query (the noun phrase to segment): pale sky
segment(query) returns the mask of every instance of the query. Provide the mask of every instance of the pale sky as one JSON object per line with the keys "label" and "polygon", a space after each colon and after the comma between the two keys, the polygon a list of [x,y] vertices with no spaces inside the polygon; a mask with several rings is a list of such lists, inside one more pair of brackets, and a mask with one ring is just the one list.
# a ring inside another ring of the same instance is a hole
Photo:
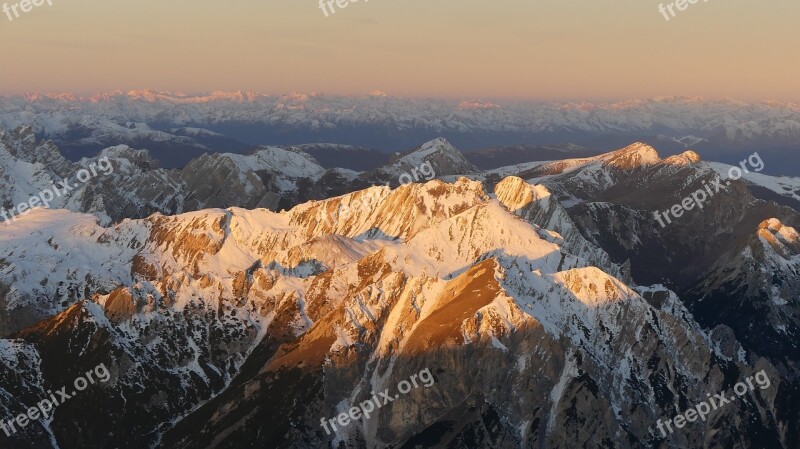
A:
{"label": "pale sky", "polygon": [[[101,91],[149,89],[195,93],[216,90],[245,90],[265,93],[320,92],[331,94],[364,94],[376,88],[397,96],[535,100],[607,100],[679,95],[754,100],[800,101],[800,0],[701,0],[667,22],[658,10],[659,0],[360,0],[326,18],[315,0],[53,0],[11,21],[2,13],[0,19],[0,95],[38,91],[89,94]],[[11,5],[20,0],[0,0]]]}

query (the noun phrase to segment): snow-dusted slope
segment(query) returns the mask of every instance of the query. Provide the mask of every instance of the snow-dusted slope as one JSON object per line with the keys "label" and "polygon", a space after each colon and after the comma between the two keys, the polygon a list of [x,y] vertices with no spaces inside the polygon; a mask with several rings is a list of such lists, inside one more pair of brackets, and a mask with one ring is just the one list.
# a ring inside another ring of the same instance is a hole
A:
{"label": "snow-dusted slope", "polygon": [[638,142],[624,148],[597,156],[588,158],[570,159],[540,164],[517,175],[533,183],[542,183],[559,194],[561,200],[567,207],[587,199],[595,197],[601,192],[611,188],[621,181],[629,178],[633,175],[661,162],[659,155],[653,147]]}
{"label": "snow-dusted slope", "polygon": [[571,252],[582,257],[609,273],[627,280],[630,274],[611,262],[609,255],[596,244],[585,239],[565,209],[545,186],[529,184],[519,178],[509,176],[495,186],[495,194],[500,202],[509,210],[540,228],[545,238],[554,241]]}
{"label": "snow-dusted slope", "polygon": [[[791,199],[800,202],[800,178],[794,177],[782,177],[766,175],[758,172],[751,171],[743,172],[739,166],[739,172],[733,171],[734,174],[741,173],[742,179],[753,185],[765,188],[780,195]],[[729,173],[733,166],[726,164],[715,162],[705,162],[708,166],[719,174],[719,176],[725,179],[729,178]]]}
{"label": "snow-dusted slope", "polygon": [[232,158],[243,173],[248,170],[257,171],[266,170],[277,173],[286,178],[305,178],[316,181],[325,173],[325,169],[318,164],[311,156],[299,150],[294,150],[289,147],[285,148],[277,147],[262,147],[250,155],[225,154],[220,156]]}

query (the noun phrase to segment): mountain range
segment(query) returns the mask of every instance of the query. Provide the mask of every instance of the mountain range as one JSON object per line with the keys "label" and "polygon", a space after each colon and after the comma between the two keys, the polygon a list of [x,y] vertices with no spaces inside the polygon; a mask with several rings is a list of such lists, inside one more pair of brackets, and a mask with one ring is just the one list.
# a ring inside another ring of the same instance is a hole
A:
{"label": "mountain range", "polygon": [[[765,169],[768,174],[800,176],[800,164],[795,156],[800,135],[800,104],[774,102],[748,103],[729,99],[717,100],[692,97],[669,97],[601,103],[538,103],[461,100],[411,99],[373,92],[365,96],[342,97],[319,94],[270,95],[245,92],[217,92],[195,95],[144,90],[110,92],[83,97],[70,94],[31,94],[13,97],[0,97],[0,128],[10,129],[31,125],[38,138],[54,140],[67,158],[74,161],[95,155],[102,149],[120,144],[149,149],[164,168],[182,168],[187,162],[207,152],[248,153],[252,147],[264,144],[291,145],[325,142],[349,147],[337,155],[338,167],[362,171],[376,168],[386,162],[381,155],[401,151],[440,136],[467,150],[497,151],[492,158],[477,154],[472,162],[485,169],[526,161],[516,159],[526,150],[507,151],[523,142],[537,142],[548,153],[555,145],[563,149],[583,147],[595,155],[638,141],[652,142],[669,156],[691,147],[710,159],[734,164],[756,149],[778,162]],[[349,144],[365,150],[354,154]],[[583,156],[569,153],[559,158]],[[497,165],[483,165],[492,159]],[[554,159],[551,154],[539,160]]]}
{"label": "mountain range", "polygon": [[[62,156],[57,143],[40,139],[41,128],[26,125],[0,134],[0,199],[7,209],[102,157],[107,157],[115,171],[84,184],[50,209],[37,209],[0,228],[0,417],[13,417],[101,362],[110,369],[111,381],[76,394],[80,397],[57,408],[53,416],[0,439],[3,447],[81,448],[85,447],[158,448],[535,448],[794,448],[800,446],[800,298],[800,179],[751,173],[726,185],[704,205],[663,228],[654,216],[730,169],[724,162],[706,162],[693,150],[663,158],[652,146],[638,142],[599,155],[568,145],[527,147],[551,156],[577,151],[581,154],[489,168],[472,162],[445,138],[433,139],[362,170],[322,165],[312,154],[320,145],[273,145],[242,152],[214,152],[193,157],[183,168],[160,168],[147,151],[120,144],[74,161]],[[678,431],[663,435],[655,425],[763,370],[770,379],[769,388],[755,390]],[[436,382],[388,402],[374,414],[328,435],[319,424],[428,368]],[[97,98],[93,105],[168,103],[197,108],[218,101],[237,103],[268,101],[247,95],[205,99],[147,94]],[[422,164],[430,164],[436,179],[399,180]],[[84,102],[74,98],[29,98],[34,102]],[[487,104],[471,105],[465,111],[497,111]],[[781,164],[764,152],[764,167]],[[377,95],[360,101],[391,101]]]}

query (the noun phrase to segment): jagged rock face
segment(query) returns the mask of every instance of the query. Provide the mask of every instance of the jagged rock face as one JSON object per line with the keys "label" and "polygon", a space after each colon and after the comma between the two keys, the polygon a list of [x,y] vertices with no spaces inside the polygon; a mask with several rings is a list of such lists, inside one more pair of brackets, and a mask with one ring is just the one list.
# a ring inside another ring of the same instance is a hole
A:
{"label": "jagged rock face", "polygon": [[250,208],[263,207],[273,209],[277,206],[279,196],[269,189],[275,189],[273,178],[266,174],[262,177],[251,170],[244,172],[231,159],[217,155],[204,155],[188,164],[182,171],[182,178],[186,181],[187,188],[198,201],[212,207],[226,207],[239,201],[246,200],[248,204],[242,204],[242,207]]}
{"label": "jagged rock face", "polygon": [[[53,419],[45,428],[62,447],[98,447],[104,445],[119,447],[146,447],[155,444],[154,424],[166,422],[188,412],[201,399],[222,388],[238,367],[258,333],[255,325],[216,312],[211,304],[194,304],[181,311],[165,309],[155,292],[145,292],[149,296],[137,300],[150,302],[151,307],[132,319],[113,324],[106,319],[103,310],[95,303],[81,302],[51,319],[13,336],[35,348],[40,356],[41,381],[30,397],[47,397],[47,389],[63,385],[71,386],[75,378],[100,363],[108,367],[111,374],[109,382],[78,393],[73,400],[60,406]],[[15,447],[32,446],[47,447],[49,438],[37,438],[26,435],[37,431],[36,426],[30,426],[10,440]],[[9,412],[20,413],[20,402],[10,402]],[[140,290],[133,293],[144,296]]]}
{"label": "jagged rock face", "polygon": [[4,149],[19,160],[33,164],[38,163],[50,169],[63,177],[69,173],[69,166],[71,165],[61,154],[56,146],[50,142],[38,142],[33,131],[30,127],[21,127],[9,132],[0,131],[0,141]]}
{"label": "jagged rock face", "polygon": [[[790,373],[797,379],[800,348],[797,337],[800,333],[800,298],[800,280],[797,275],[800,269],[800,242],[797,231],[774,218],[761,223],[742,249],[728,254],[712,266],[707,277],[695,285],[686,295],[693,300],[688,304],[701,322],[708,327],[729,326],[745,347],[787,365]],[[752,320],[756,316],[764,318],[759,320]]]}
{"label": "jagged rock face", "polygon": [[72,210],[90,213],[105,217],[101,222],[106,225],[127,218],[144,218],[154,213],[171,214],[197,209],[202,204],[189,194],[184,182],[176,171],[158,168],[147,151],[134,149],[125,146],[106,148],[98,157],[107,157],[114,170],[112,175],[99,176],[84,185],[86,198],[92,200],[79,203]]}
{"label": "jagged rock face", "polygon": [[[177,172],[157,168],[147,152],[123,146],[107,148],[96,157],[84,159],[78,163],[72,163],[63,158],[52,143],[37,141],[30,128],[21,128],[0,137],[0,174],[4,187],[0,193],[0,200],[5,209],[10,209],[48,190],[53,194],[50,207],[94,214],[106,225],[124,218],[142,218],[156,212],[165,213],[175,213],[198,208],[200,204],[187,198],[186,190]],[[95,170],[94,175],[85,182],[80,182],[75,175],[82,169],[86,169],[92,164],[99,165],[104,158],[108,158],[108,164],[102,163],[103,170]],[[65,180],[74,188],[68,192],[60,184]],[[61,191],[56,193],[53,185]]]}
{"label": "jagged rock face", "polygon": [[[72,164],[64,159],[55,147],[50,143],[37,142],[35,136],[29,127],[21,127],[13,131],[9,132],[0,131],[0,185],[4,186],[0,192],[0,206],[4,211],[15,207],[20,203],[28,201],[32,193],[49,188],[59,180],[71,174],[70,168]],[[61,199],[54,199],[54,207],[62,207],[66,203]]]}
{"label": "jagged rock face", "polygon": [[[111,228],[100,228],[86,216],[47,210],[33,211],[25,229],[49,238],[26,241],[26,251],[6,251],[2,282],[15,286],[16,299],[53,295],[55,285],[27,267],[28,260],[56,256],[56,247],[93,257],[94,276],[105,289],[81,285],[91,293],[49,319],[20,331],[3,355],[13,365],[29,359],[37,368],[15,375],[5,374],[2,391],[6,397],[23,390],[35,398],[102,360],[113,374],[109,383],[87,392],[82,403],[68,404],[46,426],[33,426],[12,439],[12,445],[32,444],[50,447],[51,434],[61,448],[105,446],[136,447],[365,447],[406,446],[582,447],[599,439],[623,447],[671,445],[692,447],[753,446],[745,435],[760,435],[781,445],[797,437],[790,424],[795,409],[778,401],[776,392],[793,388],[769,361],[746,354],[738,343],[703,330],[675,294],[660,286],[632,288],[604,269],[620,271],[604,253],[578,234],[565,212],[544,188],[510,178],[498,184],[496,201],[484,193],[481,183],[466,180],[409,185],[395,190],[379,187],[275,213],[264,210],[217,210],[125,221]],[[768,371],[775,385],[723,410],[714,420],[662,439],[651,426],[660,417],[670,417],[709,391],[722,391],[730,380],[759,369]],[[358,421],[328,437],[319,420],[336,415],[428,367],[436,382],[396,398],[365,421]],[[763,228],[784,257],[796,248],[796,234],[771,222]],[[83,275],[80,260],[60,259],[48,277],[80,279]],[[24,235],[21,223],[3,231],[11,237]],[[6,407],[9,413],[18,412],[23,403],[13,398]],[[58,311],[58,304],[48,304],[41,313]],[[74,372],[59,369],[68,363],[76,367]]]}

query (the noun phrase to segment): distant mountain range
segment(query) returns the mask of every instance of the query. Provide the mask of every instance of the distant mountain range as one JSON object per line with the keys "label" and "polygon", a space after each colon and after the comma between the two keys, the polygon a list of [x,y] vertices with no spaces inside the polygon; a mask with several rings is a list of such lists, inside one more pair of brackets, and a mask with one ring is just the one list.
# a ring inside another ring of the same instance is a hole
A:
{"label": "distant mountain range", "polygon": [[[463,153],[441,137],[414,148],[390,155],[377,167],[362,171],[330,166],[338,160],[347,160],[348,155],[356,159],[373,152],[352,146],[308,144],[303,145],[254,147],[249,154],[225,153],[203,153],[180,169],[161,168],[148,151],[120,145],[104,149],[96,156],[72,162],[63,157],[52,142],[38,140],[31,127],[22,127],[10,132],[0,131],[0,177],[6,185],[0,193],[0,205],[9,209],[101,158],[107,158],[115,169],[113,176],[99,177],[92,182],[79,185],[69,197],[57,198],[53,206],[95,214],[105,226],[126,218],[143,218],[155,213],[172,215],[200,209],[238,207],[276,210],[287,209],[311,200],[320,200],[383,184],[395,187],[401,183],[400,176],[429,160],[437,178],[453,180],[462,175],[486,182],[488,189],[505,176],[520,176],[526,179],[538,177],[548,167],[565,167],[561,160],[592,161],[601,156],[590,156],[588,150],[574,146],[517,146]],[[797,178],[779,178],[757,173],[747,173],[744,180],[759,197],[793,207],[800,205],[800,184]],[[311,154],[327,154],[329,161],[327,168]],[[514,164],[486,170],[479,168],[473,161],[486,168],[508,161]],[[772,158],[764,157],[764,167],[777,163]],[[726,165],[717,163],[710,167],[724,172]],[[378,165],[376,158],[365,165],[371,167]],[[531,162],[518,163],[526,154]]]}
{"label": "distant mountain range", "polygon": [[[36,421],[9,438],[0,433],[2,448],[359,448],[550,448],[797,448],[800,444],[800,179],[751,173],[719,190],[705,205],[662,228],[654,216],[729,169],[724,163],[703,161],[693,150],[664,158],[651,146],[640,142],[598,155],[574,146],[520,147],[521,153],[567,157],[524,161],[489,169],[484,151],[475,164],[445,138],[436,138],[361,170],[323,166],[310,152],[326,150],[318,145],[268,145],[247,153],[200,154],[182,168],[159,168],[146,151],[119,144],[75,163],[61,156],[55,144],[37,139],[42,130],[27,126],[0,133],[0,200],[8,208],[101,157],[108,157],[115,173],[86,183],[53,209],[38,209],[0,229],[0,419],[12,417],[101,362],[109,368],[111,379],[58,408],[52,419]],[[762,370],[771,379],[769,388],[757,389],[676,432],[662,436],[655,421],[667,419]],[[328,436],[319,421],[339,414],[427,368],[436,383],[395,398],[374,414]],[[192,97],[142,96],[119,101],[207,105]],[[401,177],[428,163],[437,178],[399,186]],[[259,100],[244,96],[215,101],[238,103]],[[335,147],[357,156],[358,147]],[[778,162],[763,154],[765,167]]]}
{"label": "distant mountain range", "polygon": [[[667,156],[691,147],[707,158],[733,164],[743,156],[757,150],[777,161],[764,169],[769,174],[799,176],[800,104],[771,102],[747,103],[731,100],[710,100],[699,98],[660,98],[612,103],[518,103],[409,99],[375,93],[362,97],[339,97],[320,94],[298,94],[275,96],[241,92],[217,92],[203,96],[147,91],[102,93],[91,97],[37,94],[0,98],[0,128],[10,129],[30,124],[38,137],[54,140],[67,158],[74,161],[95,155],[103,148],[123,144],[136,148],[148,148],[164,168],[180,168],[204,152],[248,153],[254,145],[292,145],[323,142],[374,149],[357,154],[350,150],[339,153],[345,160],[335,166],[364,171],[383,164],[381,153],[401,151],[437,137],[444,137],[466,151],[535,144],[548,147],[570,143],[597,155],[638,140],[657,145]],[[520,162],[487,155],[485,150],[472,161],[484,169]],[[327,165],[327,157],[319,154],[320,161]],[[500,149],[495,154],[508,154],[508,149]]]}

